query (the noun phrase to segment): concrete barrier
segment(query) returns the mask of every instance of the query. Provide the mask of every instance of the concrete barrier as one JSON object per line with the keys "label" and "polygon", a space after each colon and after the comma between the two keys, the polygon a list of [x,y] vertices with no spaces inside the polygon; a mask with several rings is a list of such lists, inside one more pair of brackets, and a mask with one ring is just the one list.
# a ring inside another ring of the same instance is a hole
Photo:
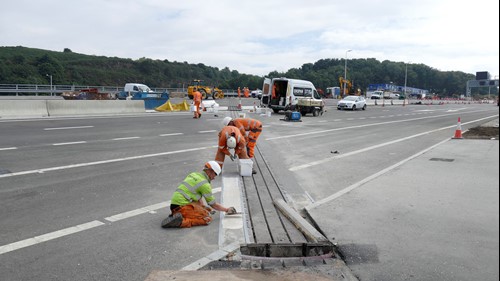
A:
{"label": "concrete barrier", "polygon": [[3,98],[0,102],[0,118],[9,117],[9,118],[26,117],[47,117],[49,114],[47,110],[47,100],[3,100]]}
{"label": "concrete barrier", "polygon": [[144,113],[145,109],[144,100],[72,100],[47,100],[47,109],[49,116],[60,116],[83,115],[119,114],[138,113]]}

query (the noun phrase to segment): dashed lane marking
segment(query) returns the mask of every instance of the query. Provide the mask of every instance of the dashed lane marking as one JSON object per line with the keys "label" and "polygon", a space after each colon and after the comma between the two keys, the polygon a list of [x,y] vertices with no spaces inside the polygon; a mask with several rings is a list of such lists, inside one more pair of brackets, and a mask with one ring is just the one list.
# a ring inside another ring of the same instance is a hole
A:
{"label": "dashed lane marking", "polygon": [[95,126],[78,126],[76,127],[59,127],[49,128],[45,128],[43,129],[47,131],[52,130],[60,130],[75,129],[92,128]]}
{"label": "dashed lane marking", "polygon": [[212,149],[218,146],[207,146],[209,147],[204,147],[165,152],[152,154],[141,155],[129,157],[113,159],[91,162],[75,164],[63,166],[54,167],[38,169],[26,171],[16,172],[0,175],[0,179],[3,178],[16,176],[25,175],[55,171],[83,167],[112,163],[126,161],[155,157],[180,153],[187,152],[197,151],[207,149]]}
{"label": "dashed lane marking", "polygon": [[[98,220],[97,220],[85,223],[48,233],[1,246],[0,247],[0,255],[13,251],[38,244],[73,234],[100,226],[107,224]],[[168,207],[170,204],[170,200],[168,201],[162,202],[137,209],[118,214],[103,219],[112,223],[146,213],[154,213],[156,210]],[[212,189],[214,194],[221,192],[222,187]]]}

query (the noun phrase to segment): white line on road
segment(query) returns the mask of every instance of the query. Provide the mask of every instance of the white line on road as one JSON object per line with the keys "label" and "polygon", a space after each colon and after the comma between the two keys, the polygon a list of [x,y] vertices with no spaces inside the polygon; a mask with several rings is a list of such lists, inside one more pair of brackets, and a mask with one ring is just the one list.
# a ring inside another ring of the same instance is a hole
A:
{"label": "white line on road", "polygon": [[331,195],[310,205],[305,208],[310,210],[321,205],[329,202],[353,190],[374,179],[401,165],[417,157],[446,142],[451,139],[446,139],[430,147],[399,162],[385,169],[366,178],[350,186]]}
{"label": "white line on road", "polygon": [[[439,131],[456,127],[456,125],[448,126],[432,130],[417,134],[380,144],[371,146],[358,150],[336,156],[330,157],[316,161],[310,162],[306,164],[295,166],[289,169],[291,171],[296,171],[311,167],[325,163],[333,160],[351,156],[357,154],[378,148],[400,142],[404,141],[424,135],[430,134]],[[492,116],[488,117],[482,118],[472,121],[463,124],[475,123],[483,120],[491,118]]]}
{"label": "white line on road", "polygon": [[[106,224],[103,222],[97,220],[89,222],[60,230],[59,230],[30,238],[8,244],[6,245],[0,246],[0,255],[9,252],[51,240],[86,230],[96,227],[101,226]],[[170,200],[137,209],[118,214],[109,217],[103,218],[110,222],[114,222],[133,217],[138,215],[155,211],[163,208],[167,208],[170,204]],[[220,187],[212,189],[214,194],[221,192],[222,188]]]}
{"label": "white line on road", "polygon": [[5,253],[23,248],[44,242],[72,234],[99,226],[104,225],[104,223],[99,221],[92,221],[87,223],[86,223],[53,232],[27,239],[1,246],[0,247],[0,255]]}
{"label": "white line on road", "polygon": [[129,140],[134,139],[138,139],[141,137],[136,136],[134,137],[129,137],[115,138],[111,140]]}
{"label": "white line on road", "polygon": [[170,136],[183,135],[183,133],[172,133],[168,134],[160,134],[159,136],[163,137],[166,136]]}
{"label": "white line on road", "polygon": [[43,129],[48,131],[51,130],[59,130],[76,129],[88,128],[92,128],[95,126],[79,126],[77,127],[59,127],[49,128],[45,128]]}
{"label": "white line on road", "polygon": [[75,144],[83,144],[87,142],[85,141],[77,141],[75,142],[71,142],[61,143],[57,143],[51,144],[54,146],[72,145]]}
{"label": "white line on road", "polygon": [[32,174],[69,169],[97,165],[126,161],[133,160],[141,159],[160,156],[167,155],[196,151],[207,149],[212,149],[218,146],[211,146],[207,147],[204,147],[188,149],[151,154],[120,158],[107,160],[91,162],[70,165],[39,169],[26,171],[17,172],[5,174],[0,175],[0,178],[3,178],[16,176]]}
{"label": "white line on road", "polygon": [[217,131],[215,130],[209,130],[205,131],[200,131],[197,133],[212,133]]}
{"label": "white line on road", "polygon": [[[328,133],[336,131],[367,127],[383,125],[413,121],[418,120],[437,118],[440,117],[453,115],[455,114],[444,114],[442,115],[430,116],[414,118],[412,119],[398,120],[382,122],[376,123],[366,124],[354,126],[339,128],[323,130],[297,134],[280,136],[276,137],[268,138],[265,140],[273,140],[287,138],[292,138],[300,136],[307,136],[317,134],[321,134]],[[467,123],[471,123],[479,121],[498,116],[499,115],[495,115],[483,118],[473,121]],[[480,112],[482,111],[474,111],[468,113]],[[464,124],[466,123],[461,123]]]}
{"label": "white line on road", "polygon": [[7,147],[5,148],[0,148],[0,151],[5,150],[14,150],[18,148],[16,147]]}

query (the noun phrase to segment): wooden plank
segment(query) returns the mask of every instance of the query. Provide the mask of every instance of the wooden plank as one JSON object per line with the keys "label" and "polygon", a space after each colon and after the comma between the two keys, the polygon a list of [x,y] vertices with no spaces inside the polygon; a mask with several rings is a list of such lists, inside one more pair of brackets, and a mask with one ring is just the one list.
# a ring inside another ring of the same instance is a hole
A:
{"label": "wooden plank", "polygon": [[303,218],[294,210],[282,199],[276,199],[274,202],[275,204],[282,213],[293,222],[293,223],[310,241],[317,242],[328,242],[328,239],[326,238],[317,230]]}
{"label": "wooden plank", "polygon": [[[268,190],[267,191],[272,201],[267,203],[270,205],[266,205],[266,208],[275,208],[273,201],[279,198],[284,199],[279,187],[275,181],[271,172],[265,162],[262,155],[257,148],[256,154],[254,160],[259,169],[258,170],[263,179]],[[282,223],[282,226],[288,235],[288,240],[293,243],[303,243],[307,242],[307,240],[300,230],[299,230],[280,212],[277,209],[276,211]]]}

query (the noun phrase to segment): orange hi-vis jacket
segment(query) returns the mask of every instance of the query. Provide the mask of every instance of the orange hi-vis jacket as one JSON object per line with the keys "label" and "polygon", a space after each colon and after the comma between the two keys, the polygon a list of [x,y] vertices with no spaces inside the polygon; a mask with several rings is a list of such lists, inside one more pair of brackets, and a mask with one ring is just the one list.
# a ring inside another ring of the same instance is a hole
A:
{"label": "orange hi-vis jacket", "polygon": [[194,103],[199,103],[197,104],[201,103],[202,99],[202,95],[199,91],[195,91],[193,94],[193,99]]}
{"label": "orange hi-vis jacket", "polygon": [[250,158],[254,158],[254,151],[258,138],[262,131],[262,123],[256,119],[248,118],[237,118],[232,120],[234,126],[238,128],[245,138],[247,145],[247,153]]}
{"label": "orange hi-vis jacket", "polygon": [[223,152],[226,155],[230,155],[229,149],[227,148],[226,143],[228,138],[232,136],[235,137],[236,141],[237,141],[237,145],[235,148],[235,154],[239,154],[242,150],[246,149],[246,142],[245,138],[242,134],[239,129],[233,126],[225,126],[219,133],[219,137],[218,150]]}
{"label": "orange hi-vis jacket", "polygon": [[[236,118],[232,120],[232,121],[235,127],[237,127],[245,138],[248,144],[252,139],[255,140],[256,138],[254,137],[255,133],[259,133],[262,132],[262,123],[258,120],[250,118]],[[248,135],[247,137],[247,133],[248,131]]]}

